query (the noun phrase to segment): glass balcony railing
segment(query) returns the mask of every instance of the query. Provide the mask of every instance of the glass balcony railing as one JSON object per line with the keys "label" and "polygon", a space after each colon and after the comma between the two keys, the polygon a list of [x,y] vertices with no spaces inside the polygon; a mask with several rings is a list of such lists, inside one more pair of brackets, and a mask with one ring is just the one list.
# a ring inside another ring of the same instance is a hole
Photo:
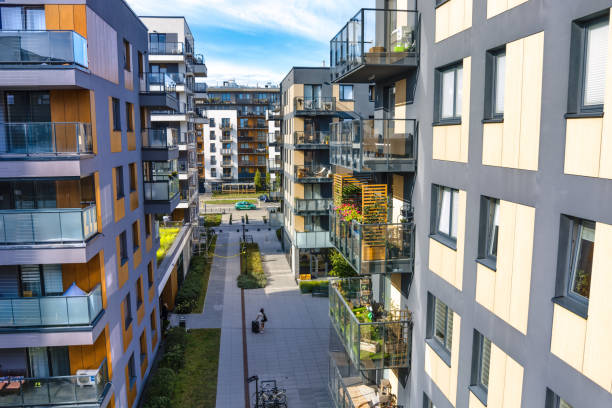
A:
{"label": "glass balcony railing", "polygon": [[0,31],[0,69],[4,65],[37,65],[45,68],[58,66],[77,65],[88,68],[87,40],[74,31],[43,31]]}
{"label": "glass balcony railing", "polygon": [[359,83],[370,82],[373,76],[377,82],[390,79],[399,75],[406,75],[407,68],[417,68],[419,49],[419,12],[410,10],[373,9],[361,9],[340,31],[330,42],[330,51],[332,79],[339,82]]}
{"label": "glass balcony railing", "polygon": [[336,112],[336,97],[314,97],[316,98],[294,97],[294,110],[297,112],[309,112],[321,114],[322,113],[331,113]]}
{"label": "glass balcony railing", "polygon": [[369,278],[349,278],[347,279],[336,279],[331,282],[329,293],[330,317],[331,322],[354,366],[361,370],[371,370],[401,368],[410,367],[411,353],[412,325],[411,314],[408,310],[387,310],[380,307],[380,303],[375,302],[372,295],[372,286]]}
{"label": "glass balcony railing", "polygon": [[84,243],[98,232],[96,204],[81,209],[65,208],[31,209],[25,210],[21,209],[5,210],[0,210],[0,245],[61,244]]}
{"label": "glass balcony railing", "polygon": [[181,42],[150,42],[149,47],[149,54],[154,55],[184,55],[184,44]]}
{"label": "glass balcony railing", "polygon": [[[178,178],[169,176],[164,180],[148,181],[144,181],[144,193],[146,201],[171,201],[179,192],[179,182]],[[156,176],[157,178],[161,178],[161,176]]]}
{"label": "glass balcony railing", "polygon": [[199,93],[206,93],[208,89],[207,84],[203,82],[196,82],[194,85],[194,92]]}
{"label": "glass balcony railing", "polygon": [[268,144],[271,145],[277,145],[282,143],[282,139],[281,135],[279,131],[277,131],[273,133],[268,133]]}
{"label": "glass balcony railing", "polygon": [[176,83],[168,74],[156,72],[156,73],[150,72],[146,74],[146,92],[153,93],[176,92]]}
{"label": "glass balcony railing", "polygon": [[330,160],[331,164],[348,168],[358,172],[406,172],[415,171],[417,151],[417,138],[416,134],[418,125],[415,119],[359,119],[348,121],[331,123]]}
{"label": "glass balcony railing", "polygon": [[329,231],[296,232],[294,236],[296,246],[301,249],[318,248],[328,248],[333,246],[330,240]]}
{"label": "glass balcony railing", "polygon": [[230,161],[222,161],[221,163],[221,167],[227,168],[228,167],[232,167],[232,162]]}
{"label": "glass balcony railing", "polygon": [[231,155],[232,153],[232,149],[221,149],[221,154],[224,155]]}
{"label": "glass balcony railing", "polygon": [[361,224],[354,221],[343,221],[333,208],[330,212],[330,234],[332,243],[347,260],[359,274],[400,273],[414,273],[414,224],[410,223],[384,224]]}
{"label": "glass balcony railing", "polygon": [[313,132],[296,131],[294,134],[294,146],[307,145],[329,145],[330,137],[329,131],[311,131]]}
{"label": "glass balcony railing", "polygon": [[86,326],[91,325],[102,311],[102,301],[101,286],[99,283],[90,293],[84,296],[58,296],[36,297],[6,298],[0,298],[0,327],[7,328],[64,326]]}
{"label": "glass balcony railing", "polygon": [[178,144],[177,130],[172,128],[167,128],[163,129],[145,129],[143,132],[143,148],[154,149],[163,149],[176,148]]}
{"label": "glass balcony railing", "polygon": [[24,378],[16,377],[15,380],[21,382],[20,387],[14,390],[6,390],[0,391],[0,407],[13,407],[17,408],[34,407],[82,407],[100,407],[111,387],[106,358],[101,364],[95,372],[80,375],[39,378]]}
{"label": "glass balcony railing", "polygon": [[333,199],[331,198],[307,199],[298,199],[296,198],[294,202],[294,211],[296,214],[305,213],[327,213],[329,211],[329,207],[332,205]]}
{"label": "glass balcony railing", "polygon": [[268,159],[268,169],[271,171],[278,171],[282,170],[282,161],[279,159]]}
{"label": "glass balcony railing", "polygon": [[75,156],[89,154],[93,154],[93,144],[91,124],[86,123],[62,122],[34,122],[30,123],[4,123],[4,131],[0,138],[0,154],[4,155],[33,156]]}
{"label": "glass balcony railing", "polygon": [[332,181],[331,176],[331,167],[328,165],[297,165],[294,167],[295,171],[295,179],[301,181],[309,182]]}

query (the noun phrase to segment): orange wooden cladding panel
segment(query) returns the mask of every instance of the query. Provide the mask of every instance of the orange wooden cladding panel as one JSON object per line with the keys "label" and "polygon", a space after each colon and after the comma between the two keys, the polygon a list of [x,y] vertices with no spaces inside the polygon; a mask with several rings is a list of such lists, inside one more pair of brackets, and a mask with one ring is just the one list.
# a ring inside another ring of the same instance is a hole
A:
{"label": "orange wooden cladding panel", "polygon": [[45,4],[45,12],[46,28],[49,30],[67,30],[74,31],[86,38],[87,38],[87,31],[86,10],[85,5],[57,4]]}
{"label": "orange wooden cladding panel", "polygon": [[76,371],[80,369],[97,369],[106,357],[109,363],[110,350],[107,347],[107,330],[103,330],[93,345],[86,345],[70,346],[68,347],[70,363],[70,371],[72,375],[76,375]]}

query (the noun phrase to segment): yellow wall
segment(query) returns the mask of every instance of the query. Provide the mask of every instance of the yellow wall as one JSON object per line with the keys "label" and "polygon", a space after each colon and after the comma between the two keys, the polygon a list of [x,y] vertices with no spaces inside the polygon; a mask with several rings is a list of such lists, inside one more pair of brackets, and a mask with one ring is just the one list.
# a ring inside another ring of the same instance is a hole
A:
{"label": "yellow wall", "polygon": [[451,356],[451,363],[450,368],[427,343],[425,346],[425,371],[436,384],[452,405],[456,406],[458,367],[460,340],[461,318],[457,313],[453,313],[453,330]]}
{"label": "yellow wall", "polygon": [[483,125],[483,164],[487,165],[537,171],[538,165],[541,108],[544,32],[535,34],[506,44],[506,67],[505,82],[504,119],[503,123],[487,123]]}
{"label": "yellow wall", "polygon": [[436,274],[454,286],[459,290],[462,290],[463,266],[465,238],[466,193],[466,192],[461,190],[459,192],[459,203],[458,216],[459,214],[456,249],[456,251],[430,237],[429,254],[429,269]]}
{"label": "yellow wall", "polygon": [[109,96],[109,125],[111,148],[111,152],[122,152],[122,138],[121,131],[114,130],[113,117],[112,101],[112,97]]}
{"label": "yellow wall", "polygon": [[354,112],[354,106],[355,105],[354,101],[341,101],[340,98],[340,93],[339,89],[340,85],[335,83],[332,87],[332,96],[337,99],[336,100],[336,107],[338,111]]}
{"label": "yellow wall", "polygon": [[114,212],[115,222],[120,221],[125,215],[125,184],[124,187],[124,197],[120,198],[121,199],[116,199],[117,195],[116,174],[116,170],[114,167],[112,170],[113,200],[114,204]]}
{"label": "yellow wall", "polygon": [[612,225],[596,223],[594,251],[588,311],[588,318],[585,319],[558,305],[554,304],[554,311],[551,344],[551,352],[607,391],[612,393],[612,347],[612,303],[609,295],[612,290],[612,275],[609,270],[612,263]]}
{"label": "yellow wall", "polygon": [[287,91],[287,104],[283,111],[283,116],[285,116],[294,111],[294,97],[304,97],[304,84],[293,84]]}
{"label": "yellow wall", "polygon": [[472,16],[473,0],[451,0],[436,9],[435,41],[438,42],[443,40],[471,27],[472,23]]}
{"label": "yellow wall", "polygon": [[470,113],[470,95],[471,73],[471,57],[463,58],[463,78],[461,124],[457,125],[442,125],[433,127],[433,159],[467,163],[468,159],[469,135]]}
{"label": "yellow wall", "polygon": [[[523,374],[524,368],[493,343],[491,343],[491,350],[489,380],[487,399],[487,406],[499,408],[521,408]],[[472,405],[473,398],[470,395],[470,408],[479,407],[479,404]]]}
{"label": "yellow wall", "polygon": [[479,263],[477,265],[476,301],[505,321],[523,334],[527,332],[530,286],[532,262],[535,212],[534,208],[506,201],[500,201],[498,250],[496,272]]}
{"label": "yellow wall", "polygon": [[107,349],[106,330],[103,330],[93,345],[86,345],[68,346],[70,365],[70,369],[71,375],[76,375],[76,371],[80,369],[97,369],[105,358],[110,362],[110,350]]}
{"label": "yellow wall", "polygon": [[487,19],[502,13],[528,1],[529,0],[487,0]]}

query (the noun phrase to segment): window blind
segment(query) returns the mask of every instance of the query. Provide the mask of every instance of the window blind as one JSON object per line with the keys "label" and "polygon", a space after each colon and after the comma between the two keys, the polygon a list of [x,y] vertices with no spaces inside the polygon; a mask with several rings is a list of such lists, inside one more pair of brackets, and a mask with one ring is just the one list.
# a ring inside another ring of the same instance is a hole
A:
{"label": "window blind", "polygon": [[586,69],[585,73],[583,102],[585,106],[600,105],[604,103],[604,99],[606,78],[606,72],[608,48],[608,36],[609,26],[608,22],[599,22],[586,27]]}
{"label": "window blind", "polygon": [[488,389],[489,377],[490,356],[491,352],[491,344],[490,340],[483,336],[482,344],[481,365],[481,384]]}

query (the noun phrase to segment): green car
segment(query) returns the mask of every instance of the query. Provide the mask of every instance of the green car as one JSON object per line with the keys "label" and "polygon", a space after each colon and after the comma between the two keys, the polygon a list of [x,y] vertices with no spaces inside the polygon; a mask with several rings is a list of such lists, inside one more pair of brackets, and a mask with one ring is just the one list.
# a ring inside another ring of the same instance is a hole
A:
{"label": "green car", "polygon": [[235,204],[235,209],[238,210],[249,210],[256,209],[256,205],[251,203],[247,201],[240,201]]}

